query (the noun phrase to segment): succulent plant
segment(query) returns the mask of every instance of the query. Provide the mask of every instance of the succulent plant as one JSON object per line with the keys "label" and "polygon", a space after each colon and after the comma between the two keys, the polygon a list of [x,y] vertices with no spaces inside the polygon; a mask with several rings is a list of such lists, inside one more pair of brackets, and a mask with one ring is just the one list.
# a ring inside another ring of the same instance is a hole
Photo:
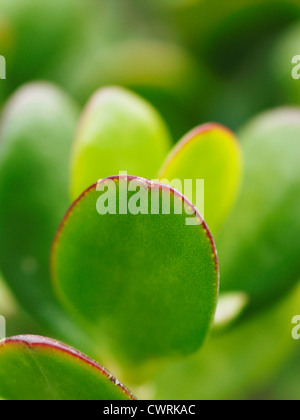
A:
{"label": "succulent plant", "polygon": [[[300,298],[297,283],[299,268],[296,238],[300,230],[298,214],[299,181],[297,160],[300,129],[299,110],[283,109],[263,115],[251,123],[236,136],[224,126],[214,123],[205,124],[191,131],[173,147],[169,131],[158,111],[142,98],[123,88],[108,87],[96,92],[78,119],[79,109],[67,95],[51,84],[38,83],[24,86],[9,101],[4,110],[0,131],[0,264],[4,278],[20,304],[35,319],[43,333],[56,339],[28,335],[5,339],[0,342],[0,396],[4,399],[121,399],[146,398],[225,398],[231,395],[243,395],[245,388],[253,386],[292,351],[292,344],[285,339],[289,332],[285,310],[294,311]],[[243,314],[238,310],[226,321],[226,314],[222,315],[225,327],[214,329],[214,318],[219,292],[219,268],[222,277],[220,305],[226,296],[241,297]],[[273,325],[269,332],[270,345],[252,359],[251,370],[246,361],[256,342],[265,342],[265,329],[259,332],[257,325]],[[205,180],[205,219],[199,211],[203,203],[197,200],[197,180]],[[171,183],[175,181],[193,180],[193,188],[186,196]],[[114,212],[99,211],[98,204],[107,205],[111,200]],[[155,213],[151,210],[154,190],[159,203]],[[162,202],[169,199],[169,212],[165,213]],[[137,212],[126,211],[133,201]],[[121,198],[125,200],[126,212],[120,209]],[[81,352],[87,353],[102,364],[84,356]],[[228,371],[227,366],[236,366],[236,372]],[[123,386],[119,380],[125,383],[133,393]],[[82,384],[80,392],[74,383]],[[257,155],[262,163],[257,167]],[[118,381],[106,369],[116,374]],[[183,386],[175,389],[179,380]],[[187,224],[188,218],[197,222]]]}

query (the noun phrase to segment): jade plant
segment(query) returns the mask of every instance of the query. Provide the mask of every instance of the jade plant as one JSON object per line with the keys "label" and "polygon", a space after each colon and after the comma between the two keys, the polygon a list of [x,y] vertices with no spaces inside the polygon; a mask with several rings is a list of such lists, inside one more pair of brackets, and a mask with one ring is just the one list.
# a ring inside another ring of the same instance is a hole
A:
{"label": "jade plant", "polygon": [[[173,147],[169,131],[158,111],[142,98],[124,88],[112,87],[102,89],[93,96],[79,117],[78,107],[66,94],[50,84],[39,83],[24,86],[10,99],[3,112],[0,131],[0,267],[4,278],[20,305],[38,323],[38,331],[55,339],[29,335],[18,336],[0,341],[0,397],[4,399],[104,399],[224,397],[224,382],[230,395],[235,395],[245,387],[243,379],[249,377],[247,358],[253,347],[248,348],[247,338],[264,341],[264,331],[259,332],[256,325],[272,324],[276,319],[276,332],[269,330],[270,345],[252,359],[250,387],[293,351],[284,340],[289,329],[280,316],[296,309],[300,289],[296,286],[299,276],[298,248],[293,241],[300,231],[298,213],[299,205],[299,183],[297,155],[299,149],[300,115],[299,110],[280,110],[264,115],[251,123],[236,137],[227,127],[212,123],[195,128]],[[173,180],[205,181],[205,216],[200,213],[195,181],[188,195],[171,185]],[[229,324],[221,307],[226,297],[241,300],[243,311],[233,311]],[[153,189],[160,202],[170,199],[170,212],[165,215],[160,203],[155,214],[150,209]],[[118,204],[125,190],[127,206],[134,200],[138,210],[135,214],[120,211]],[[116,204],[114,213],[96,211],[100,199]],[[215,319],[221,273],[221,299]],[[197,223],[186,224],[187,217],[195,219]],[[223,320],[222,328],[217,328],[217,318]],[[259,167],[254,163],[258,156],[262,159]],[[228,370],[228,365],[237,367],[233,372]],[[178,206],[186,210],[178,213]]]}

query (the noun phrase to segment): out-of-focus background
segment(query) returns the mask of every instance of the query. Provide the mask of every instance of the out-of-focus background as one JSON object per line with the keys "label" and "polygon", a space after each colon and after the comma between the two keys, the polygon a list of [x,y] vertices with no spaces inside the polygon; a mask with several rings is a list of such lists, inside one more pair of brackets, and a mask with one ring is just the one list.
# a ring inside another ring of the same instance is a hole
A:
{"label": "out-of-focus background", "polygon": [[[47,80],[56,83],[72,95],[82,107],[95,90],[106,85],[120,85],[130,88],[143,96],[156,106],[170,127],[174,143],[193,127],[208,121],[216,121],[237,130],[252,117],[264,110],[283,105],[300,105],[300,81],[292,78],[292,58],[300,53],[300,0],[75,0],[0,0],[0,54],[6,58],[6,80],[0,80],[0,108],[11,94],[21,85],[31,80]],[[247,398],[296,398],[299,387],[300,367],[298,353],[282,363],[266,381],[262,389],[249,389]],[[1,308],[9,307],[7,316],[14,316],[12,298],[7,291],[1,291]],[[22,323],[16,320],[10,333],[22,332]],[[39,331],[33,321],[22,316],[25,326],[33,322],[32,330]]]}
{"label": "out-of-focus background", "polygon": [[0,19],[0,52],[7,59],[7,82],[0,85],[1,102],[22,83],[35,79],[46,79],[58,83],[71,93],[83,104],[94,90],[103,85],[112,84],[124,85],[140,93],[156,105],[171,127],[175,140],[197,123],[211,120],[220,122],[236,129],[250,117],[262,110],[276,105],[299,103],[300,83],[291,79],[292,57],[297,54],[297,42],[300,36],[300,5],[298,0],[246,0],[242,2],[235,0],[224,1],[188,0],[68,0],[47,2],[43,0],[1,0]]}

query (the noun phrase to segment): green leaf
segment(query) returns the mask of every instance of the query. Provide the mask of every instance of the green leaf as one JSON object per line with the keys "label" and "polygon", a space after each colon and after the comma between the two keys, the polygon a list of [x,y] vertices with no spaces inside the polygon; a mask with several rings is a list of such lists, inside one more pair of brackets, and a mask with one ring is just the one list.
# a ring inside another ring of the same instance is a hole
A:
{"label": "green leaf", "polygon": [[[189,133],[171,152],[164,164],[159,174],[159,180],[165,179],[171,181],[177,179],[181,180],[182,185],[184,185],[184,180],[193,180],[193,186],[192,191],[182,191],[198,208],[202,213],[202,209],[205,205],[205,219],[210,228],[213,232],[217,231],[226,218],[234,203],[239,189],[241,179],[242,167],[242,156],[240,146],[234,134],[226,128],[217,124],[207,124],[197,128]],[[204,180],[205,197],[205,202],[198,197],[199,191],[196,180]]]}
{"label": "green leaf", "polygon": [[[85,102],[99,87],[114,85],[123,86],[139,94],[157,108],[164,117],[172,131],[173,136],[178,139],[199,117],[199,107],[204,107],[200,101],[187,109],[186,105],[194,96],[196,91],[202,92],[202,96],[211,94],[211,76],[204,65],[198,60],[196,61],[191,53],[177,44],[160,39],[136,37],[132,27],[123,28],[121,23],[113,28],[120,33],[111,37],[104,28],[106,22],[121,20],[124,24],[123,12],[119,7],[109,4],[110,9],[102,10],[97,20],[97,29],[102,27],[102,33],[98,35],[97,48],[88,49],[85,43],[79,52],[77,44],[71,59],[56,63],[57,80],[78,98]],[[77,60],[80,54],[81,60]]]}
{"label": "green leaf", "polygon": [[[179,94],[183,94],[187,89],[191,89],[193,83],[197,83],[197,68],[194,58],[184,48],[172,43],[154,39],[142,39],[134,37],[128,39],[112,42],[102,45],[96,50],[86,52],[87,55],[86,60],[81,63],[73,70],[73,74],[66,82],[72,90],[77,90],[81,98],[95,91],[100,86],[105,86],[110,84],[137,88],[146,88],[167,92]],[[116,18],[115,14],[109,18]],[[82,77],[83,71],[86,77]],[[98,70],[101,66],[101,73]]]}
{"label": "green leaf", "polygon": [[300,271],[299,255],[300,251],[300,219],[299,215],[300,203],[300,178],[299,167],[300,145],[300,110],[287,108],[268,112],[257,118],[245,127],[240,133],[245,157],[245,175],[243,189],[235,210],[224,227],[217,239],[222,275],[222,291],[243,291],[249,296],[251,308],[263,306],[286,293],[291,289],[299,277]]}
{"label": "green leaf", "polygon": [[[218,282],[217,256],[212,238],[198,211],[181,195],[168,187],[139,178],[122,176],[105,179],[89,188],[72,206],[61,225],[53,247],[52,266],[55,285],[60,297],[72,314],[88,324],[91,332],[96,339],[100,339],[100,350],[104,357],[113,358],[124,363],[136,365],[149,359],[187,354],[196,351],[204,341],[212,322],[217,300]],[[111,212],[115,210],[115,214],[99,214],[96,209],[105,198]],[[152,204],[152,194],[161,201],[157,214],[149,214],[156,209]],[[177,209],[188,206],[192,214],[175,214],[175,204]],[[139,214],[135,214],[132,205],[140,193]],[[167,202],[169,197],[171,204],[169,214],[163,214],[163,202]],[[128,200],[123,198],[127,190]],[[198,224],[190,225],[191,221]]]}
{"label": "green leaf", "polygon": [[54,0],[49,3],[36,0],[1,0],[1,16],[9,26],[9,34],[8,62],[7,60],[9,77],[6,82],[10,85],[16,86],[25,81],[40,78],[44,71],[59,61],[59,53],[70,45],[70,39],[78,41],[81,26],[84,21],[85,9],[83,0],[66,0],[62,2],[59,0]]}
{"label": "green leaf", "polygon": [[155,109],[140,97],[122,88],[112,87],[100,90],[94,95],[83,113],[77,134],[72,161],[72,195],[73,199],[77,198],[84,190],[101,178],[113,175],[117,175],[122,171],[127,171],[128,174],[144,176],[150,179],[156,176],[158,170],[170,146],[170,138],[165,124]]}
{"label": "green leaf", "polygon": [[291,336],[292,327],[291,320],[299,310],[300,290],[299,284],[283,301],[274,305],[224,333],[213,336],[198,353],[176,364],[171,364],[157,375],[149,388],[155,390],[153,395],[138,393],[137,397],[141,399],[145,398],[164,399],[224,400],[249,399],[253,398],[253,393],[262,391],[267,384],[271,382],[292,354],[297,351],[299,343],[293,340]]}
{"label": "green leaf", "polygon": [[[72,339],[78,332],[77,327],[73,326],[54,296],[49,273],[49,255],[52,241],[58,225],[69,205],[68,178],[69,157],[73,136],[75,131],[78,112],[72,101],[57,88],[49,84],[39,83],[27,85],[20,89],[9,101],[4,111],[0,130],[0,266],[5,278],[21,305],[38,321],[62,338]],[[79,342],[85,344],[86,340],[79,334]]]}
{"label": "green leaf", "polygon": [[125,400],[134,399],[131,393],[107,371],[97,363],[80,353],[76,350],[56,341],[47,338],[35,336],[18,336],[0,341],[0,397],[9,400]]}

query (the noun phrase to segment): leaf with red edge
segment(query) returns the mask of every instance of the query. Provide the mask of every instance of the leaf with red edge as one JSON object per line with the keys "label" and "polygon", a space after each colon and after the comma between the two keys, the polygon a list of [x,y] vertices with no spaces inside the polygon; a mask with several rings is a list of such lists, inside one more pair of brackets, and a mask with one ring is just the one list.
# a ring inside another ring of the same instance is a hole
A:
{"label": "leaf with red edge", "polygon": [[[196,128],[186,135],[175,147],[170,153],[162,167],[159,173],[159,179],[164,183],[179,179],[182,186],[178,187],[176,182],[176,188],[187,196],[204,216],[206,221],[212,232],[216,232],[222,225],[234,203],[240,186],[242,170],[242,155],[241,148],[237,139],[232,131],[222,125],[214,123],[209,123]],[[188,191],[185,185],[186,180],[192,180],[192,187]],[[198,185],[196,180],[204,180],[204,186]]]}
{"label": "leaf with red edge", "polygon": [[101,365],[72,348],[51,339],[37,336],[18,336],[0,341],[0,398],[8,400],[119,400],[134,399],[133,395]]}
{"label": "leaf with red edge", "polygon": [[[88,189],[73,205],[63,221],[53,246],[52,267],[55,286],[62,301],[73,316],[88,325],[94,338],[101,340],[100,350],[103,354],[102,358],[113,358],[126,366],[134,366],[147,360],[192,353],[200,347],[208,332],[212,322],[217,300],[219,275],[217,257],[213,240],[205,223],[198,212],[184,196],[167,186],[136,177],[117,176],[102,180]],[[117,200],[115,214],[100,214],[95,210],[104,194],[113,202]],[[137,191],[145,193],[146,201],[141,200],[139,214],[128,211]],[[120,196],[126,190],[128,195],[126,201],[127,215],[120,213]],[[151,199],[154,191],[160,199],[159,211],[154,215]],[[188,206],[192,215],[176,214],[175,207]],[[170,198],[170,214],[162,214],[162,202]]]}

